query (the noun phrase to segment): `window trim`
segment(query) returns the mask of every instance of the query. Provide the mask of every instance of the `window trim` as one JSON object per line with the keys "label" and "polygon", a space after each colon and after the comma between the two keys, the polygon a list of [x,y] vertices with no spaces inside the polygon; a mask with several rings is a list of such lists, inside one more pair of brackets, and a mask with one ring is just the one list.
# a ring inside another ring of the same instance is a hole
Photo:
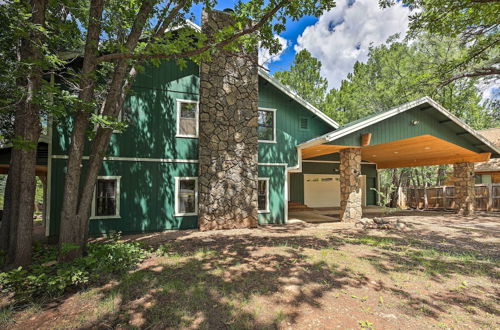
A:
{"label": "window trim", "polygon": [[[199,101],[195,100],[177,99],[176,100],[176,133],[175,137],[186,138],[198,138],[199,136]],[[180,128],[180,122],[181,104],[184,103],[196,104],[195,123],[196,121],[196,134],[194,135],[180,134],[179,130]]]}
{"label": "window trim", "polygon": [[90,219],[121,219],[120,212],[120,200],[121,196],[120,192],[121,180],[121,176],[98,176],[97,179],[98,181],[99,179],[108,180],[116,180],[116,204],[115,215],[107,216],[100,216],[95,214],[96,199],[97,187],[97,180],[96,183],[94,189],[91,211],[91,215]]}
{"label": "window trim", "polygon": [[[174,203],[174,215],[175,217],[186,216],[197,216],[198,214],[198,177],[175,177]],[[180,181],[182,180],[194,180],[195,182],[195,212],[185,213],[178,212],[178,196]]]}
{"label": "window trim", "polygon": [[[272,112],[273,114],[273,140],[258,140],[259,143],[276,143],[276,117],[277,109],[271,108],[258,107],[258,111],[265,111]],[[258,127],[257,128],[258,130]]]}
{"label": "window trim", "polygon": [[[257,209],[259,214],[270,213],[269,200],[269,184],[270,178],[268,177],[258,177],[258,181],[266,181],[266,208],[265,210],[261,210]],[[258,186],[257,188],[257,194],[258,192]],[[257,202],[257,206],[258,208],[258,203]],[[258,194],[257,195],[258,197]]]}

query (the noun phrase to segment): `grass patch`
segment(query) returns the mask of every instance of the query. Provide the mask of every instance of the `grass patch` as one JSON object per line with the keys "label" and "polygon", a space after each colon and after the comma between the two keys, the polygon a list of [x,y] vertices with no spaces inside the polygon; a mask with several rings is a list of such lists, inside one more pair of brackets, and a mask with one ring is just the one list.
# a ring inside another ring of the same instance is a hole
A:
{"label": "grass patch", "polygon": [[14,315],[13,307],[11,306],[7,306],[4,308],[0,309],[0,328],[5,328],[13,322],[13,313]]}

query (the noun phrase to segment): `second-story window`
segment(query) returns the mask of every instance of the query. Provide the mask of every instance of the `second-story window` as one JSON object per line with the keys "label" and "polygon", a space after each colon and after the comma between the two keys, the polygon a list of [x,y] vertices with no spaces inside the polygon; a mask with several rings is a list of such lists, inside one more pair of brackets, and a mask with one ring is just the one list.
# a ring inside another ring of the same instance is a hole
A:
{"label": "second-story window", "polygon": [[259,142],[276,142],[276,109],[271,109],[259,108],[258,113],[258,138]]}
{"label": "second-story window", "polygon": [[177,99],[177,137],[183,137],[198,138],[198,102],[190,100],[181,100]]}

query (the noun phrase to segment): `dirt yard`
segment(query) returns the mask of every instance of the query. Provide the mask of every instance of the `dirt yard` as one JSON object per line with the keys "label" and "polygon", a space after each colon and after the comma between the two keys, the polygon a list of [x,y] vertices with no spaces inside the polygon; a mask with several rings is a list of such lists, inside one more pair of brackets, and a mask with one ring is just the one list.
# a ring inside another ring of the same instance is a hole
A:
{"label": "dirt yard", "polygon": [[284,226],[268,226],[253,230],[237,230],[210,232],[182,231],[131,237],[125,239],[142,241],[161,251],[146,260],[136,269],[115,282],[68,296],[56,302],[26,306],[18,310],[6,310],[0,317],[0,327],[27,329],[72,328],[135,328],[274,329],[420,329],[439,328],[463,329],[500,329],[499,299],[500,215],[461,218],[448,214],[426,212],[418,215],[398,217],[410,226],[406,231],[363,230],[352,225],[340,223],[305,224],[300,222]]}

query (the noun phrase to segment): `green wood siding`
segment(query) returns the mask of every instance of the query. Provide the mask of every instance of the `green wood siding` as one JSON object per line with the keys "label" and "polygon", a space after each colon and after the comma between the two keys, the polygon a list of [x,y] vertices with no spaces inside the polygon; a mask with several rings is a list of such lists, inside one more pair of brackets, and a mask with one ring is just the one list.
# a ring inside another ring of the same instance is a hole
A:
{"label": "green wood siding", "polygon": [[[138,77],[124,107],[124,116],[129,122],[128,128],[122,133],[113,134],[107,156],[145,159],[194,160],[198,159],[198,140],[194,138],[176,138],[176,99],[198,100],[198,66],[189,62],[186,68],[180,70],[174,62],[162,62],[161,66],[147,68]],[[113,176],[121,176],[120,219],[90,219],[90,234],[96,235],[114,231],[129,233],[146,232],[197,227],[197,217],[174,217],[175,176],[197,176],[198,163],[180,163],[137,160],[133,161],[111,160],[104,162],[100,175]],[[277,143],[259,143],[259,163],[264,163],[296,165],[297,144],[334,130],[302,106],[262,79],[259,79],[259,107],[276,108],[276,121]],[[285,165],[275,166],[259,166],[259,176],[270,178],[269,200],[270,213],[259,213],[259,224],[285,223]],[[58,234],[60,210],[62,206],[64,177],[66,160],[58,158],[52,160],[50,232],[53,237]],[[58,156],[67,154],[70,138],[72,119],[68,117],[54,123],[52,150],[52,154]],[[308,130],[300,129],[300,118],[308,118]]]}
{"label": "green wood siding", "polygon": [[270,213],[259,213],[259,224],[281,224],[285,223],[285,202],[284,197],[285,192],[284,188],[285,180],[285,166],[259,166],[259,178],[269,178],[269,199]]}
{"label": "green wood siding", "polygon": [[[124,116],[129,122],[128,128],[122,133],[113,134],[108,151],[108,156],[123,157],[190,159],[197,159],[198,147],[198,139],[184,138],[176,138],[176,99],[198,100],[198,67],[193,63],[188,63],[187,67],[182,70],[172,63],[164,62],[158,67],[152,67],[139,75],[124,107]],[[53,137],[53,154],[57,155],[66,154],[69,146],[72,123],[71,117],[57,122]]]}
{"label": "green wood siding", "polygon": [[[434,136],[476,152],[483,152],[477,147],[473,146],[475,139],[466,135],[458,135],[456,134],[465,130],[454,123],[439,123],[439,120],[447,119],[442,114],[433,108],[428,108],[420,109],[416,108],[394,116],[390,118],[369,126],[330,142],[328,144],[339,145],[361,146],[361,135],[367,133],[372,133],[371,145],[380,144],[397,140],[404,139],[427,134]],[[413,121],[418,121],[417,125],[412,124]]]}
{"label": "green wood siding", "polygon": [[[197,228],[197,217],[174,217],[174,209],[175,177],[184,176],[197,177],[198,164],[190,164],[147,162],[113,161],[105,161],[99,175],[106,176],[121,176],[120,183],[120,219],[90,219],[90,233],[93,235],[106,233],[113,230],[128,233],[159,231],[170,229],[178,229]],[[51,200],[51,220],[50,231],[51,235],[57,235],[59,229],[60,213],[63,198],[62,194],[64,175],[52,176],[51,188],[53,192]],[[66,160],[55,158],[52,162],[53,171],[57,173],[65,173]]]}
{"label": "green wood siding", "polygon": [[[160,231],[172,229],[189,229],[198,227],[198,216],[175,217],[175,177],[198,177],[198,164],[146,162],[114,161],[105,161],[99,175],[104,176],[120,176],[120,219],[90,219],[90,235],[99,235],[115,231],[120,231],[124,233],[138,233]],[[284,198],[285,166],[259,166],[259,177],[269,178],[269,199],[270,213],[259,213],[259,224],[276,224],[285,222],[285,203]],[[57,175],[52,178],[51,187],[53,194],[51,200],[51,207],[50,236],[57,236],[59,231],[60,215],[63,200],[62,191],[64,175]],[[66,169],[66,159],[54,159],[52,163],[53,173],[64,173]]]}
{"label": "green wood siding", "polygon": [[[277,109],[276,114],[276,137],[277,143],[259,143],[259,162],[264,163],[286,163],[290,167],[297,165],[297,151],[296,146],[301,143],[334,130],[333,128],[285,94],[266,81],[261,78],[259,81],[259,107],[270,108]],[[300,118],[308,118],[308,129],[306,130],[300,128]]]}

